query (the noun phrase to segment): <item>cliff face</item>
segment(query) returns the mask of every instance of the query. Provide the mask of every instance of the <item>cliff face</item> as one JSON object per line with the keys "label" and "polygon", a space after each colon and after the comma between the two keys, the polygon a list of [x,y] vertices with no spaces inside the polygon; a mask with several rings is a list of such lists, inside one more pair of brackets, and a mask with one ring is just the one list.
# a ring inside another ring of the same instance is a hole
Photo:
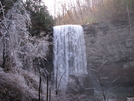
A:
{"label": "cliff face", "polygon": [[134,69],[134,27],[134,16],[132,15],[131,14],[131,18],[126,17],[124,18],[113,20],[114,21],[96,23],[89,25],[83,25],[84,30],[85,34],[85,38],[87,51],[87,64],[89,72],[91,72],[93,68],[98,69],[96,68],[101,68],[102,77],[106,77],[111,79],[109,80],[115,80],[113,79],[119,76],[118,83],[124,83],[129,82],[128,84],[132,83],[134,79],[134,73],[133,75]]}

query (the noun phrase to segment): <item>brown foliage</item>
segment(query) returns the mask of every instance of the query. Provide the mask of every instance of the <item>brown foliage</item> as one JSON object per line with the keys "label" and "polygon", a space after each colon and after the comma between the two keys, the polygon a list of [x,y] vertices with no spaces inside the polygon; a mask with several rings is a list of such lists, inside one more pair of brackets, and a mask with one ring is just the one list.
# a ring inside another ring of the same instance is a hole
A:
{"label": "brown foliage", "polygon": [[[58,16],[57,17],[56,21],[56,25],[65,24],[84,24],[96,22],[100,21],[105,20],[113,19],[123,14],[127,14],[129,16],[130,13],[133,12],[134,8],[133,6],[134,2],[133,0],[92,0],[92,3],[91,0],[85,0],[83,1],[78,1],[75,3],[74,3],[70,1],[69,3],[69,7],[65,6],[62,6],[62,9],[64,9],[64,14],[62,14]],[[62,4],[65,5],[67,4]]]}

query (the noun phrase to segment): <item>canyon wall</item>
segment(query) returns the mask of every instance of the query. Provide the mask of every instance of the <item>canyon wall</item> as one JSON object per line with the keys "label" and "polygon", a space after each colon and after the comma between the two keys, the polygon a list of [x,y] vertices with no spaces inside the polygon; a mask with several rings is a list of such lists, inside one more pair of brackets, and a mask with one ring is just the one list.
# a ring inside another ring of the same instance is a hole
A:
{"label": "canyon wall", "polygon": [[109,80],[114,80],[115,78],[119,78],[118,79],[116,82],[116,83],[126,85],[132,85],[134,80],[134,46],[134,19],[132,13],[130,17],[124,17],[105,22],[102,22],[84,25],[83,26],[85,37],[86,46],[87,52],[87,67],[89,72],[91,72],[94,70],[99,70],[100,74],[101,72],[101,77],[107,79],[111,79],[106,81],[109,82],[111,81]]}

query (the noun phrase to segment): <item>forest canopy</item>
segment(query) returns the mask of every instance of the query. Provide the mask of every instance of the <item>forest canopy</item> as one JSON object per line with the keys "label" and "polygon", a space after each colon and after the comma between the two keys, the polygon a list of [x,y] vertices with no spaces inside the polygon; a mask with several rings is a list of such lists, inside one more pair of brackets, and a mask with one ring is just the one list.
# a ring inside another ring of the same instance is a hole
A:
{"label": "forest canopy", "polygon": [[122,17],[126,15],[130,16],[133,12],[134,8],[134,0],[76,0],[75,4],[72,0],[68,0],[69,5],[65,3],[61,5],[62,13],[58,14],[57,15],[56,21],[56,25],[69,24],[84,24],[97,22],[112,19],[114,19],[120,16]]}
{"label": "forest canopy", "polygon": [[[25,5],[26,9],[30,12],[31,16],[32,28],[29,30],[33,32],[33,30],[36,30],[38,34],[38,32],[42,31],[46,31],[46,32],[52,29],[50,28],[53,26],[54,22],[53,18],[49,13],[47,9],[47,6],[40,1],[42,0],[26,0]],[[36,33],[32,33],[35,34],[36,34]]]}

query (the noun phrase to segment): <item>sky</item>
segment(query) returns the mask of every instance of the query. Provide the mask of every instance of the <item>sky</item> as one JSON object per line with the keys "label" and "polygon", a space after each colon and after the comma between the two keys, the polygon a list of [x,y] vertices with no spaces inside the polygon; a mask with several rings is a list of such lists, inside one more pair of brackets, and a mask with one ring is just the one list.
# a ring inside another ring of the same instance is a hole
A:
{"label": "sky", "polygon": [[[60,8],[61,10],[61,4],[65,4],[64,3],[68,4],[68,8],[69,6],[69,2],[73,3],[74,4],[75,4],[77,0],[42,0],[48,8],[49,13],[53,16],[54,16],[58,13],[60,12],[61,14]],[[80,2],[84,2],[86,0],[79,0]],[[89,1],[92,3],[92,0]]]}
{"label": "sky", "polygon": [[[54,14],[58,8],[58,6],[59,8],[61,4],[67,1],[68,0],[42,0],[48,8],[48,9],[50,13],[50,14],[54,15]],[[56,8],[57,8],[57,9],[56,10]]]}

